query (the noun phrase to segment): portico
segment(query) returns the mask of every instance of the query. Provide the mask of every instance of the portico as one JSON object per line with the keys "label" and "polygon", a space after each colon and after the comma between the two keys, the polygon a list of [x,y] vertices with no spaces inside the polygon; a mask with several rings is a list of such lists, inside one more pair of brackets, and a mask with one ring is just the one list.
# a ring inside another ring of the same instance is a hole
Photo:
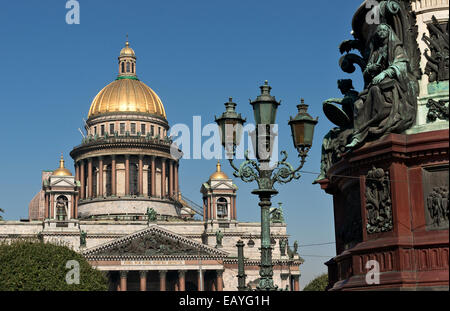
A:
{"label": "portico", "polygon": [[222,275],[224,270],[223,259],[228,256],[228,252],[211,247],[181,236],[155,225],[151,225],[150,227],[132,234],[84,251],[83,253],[93,266],[99,270],[107,272],[111,290],[126,291],[132,290],[137,291],[215,291],[223,291],[223,279]]}

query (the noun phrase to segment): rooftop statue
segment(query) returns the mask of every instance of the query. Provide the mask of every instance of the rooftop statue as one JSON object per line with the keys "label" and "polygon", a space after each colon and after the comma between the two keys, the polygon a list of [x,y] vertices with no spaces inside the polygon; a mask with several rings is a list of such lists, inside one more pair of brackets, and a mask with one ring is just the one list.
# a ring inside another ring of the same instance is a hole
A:
{"label": "rooftop statue", "polygon": [[148,223],[153,222],[157,220],[157,215],[156,211],[152,208],[148,207],[146,212],[147,218],[147,224],[150,224]]}
{"label": "rooftop statue", "polygon": [[273,223],[283,223],[284,221],[284,217],[282,208],[282,204],[283,203],[279,202],[279,206],[278,208],[274,207],[270,208],[270,221]]}
{"label": "rooftop statue", "polygon": [[80,234],[80,245],[81,247],[85,247],[86,245],[86,240],[87,234],[86,232],[82,230]]}
{"label": "rooftop statue", "polygon": [[220,231],[222,230],[218,230],[216,233],[216,247],[218,248],[222,247],[222,241],[224,234]]}

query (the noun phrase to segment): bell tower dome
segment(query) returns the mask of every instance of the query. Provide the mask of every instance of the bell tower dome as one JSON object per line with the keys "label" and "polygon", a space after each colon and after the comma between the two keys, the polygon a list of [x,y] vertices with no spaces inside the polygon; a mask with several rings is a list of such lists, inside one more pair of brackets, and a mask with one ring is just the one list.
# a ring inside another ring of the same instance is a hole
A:
{"label": "bell tower dome", "polygon": [[127,40],[125,44],[125,46],[120,52],[120,54],[118,58],[119,62],[119,77],[136,77],[136,56],[134,50],[129,46],[128,35],[127,36]]}
{"label": "bell tower dome", "polygon": [[237,219],[236,210],[236,195],[237,187],[229,177],[223,172],[222,173],[220,162],[218,161],[215,172],[210,177],[208,181],[203,184],[200,191],[203,195],[203,199],[204,213],[203,212],[204,221],[212,221],[212,223],[234,221]]}

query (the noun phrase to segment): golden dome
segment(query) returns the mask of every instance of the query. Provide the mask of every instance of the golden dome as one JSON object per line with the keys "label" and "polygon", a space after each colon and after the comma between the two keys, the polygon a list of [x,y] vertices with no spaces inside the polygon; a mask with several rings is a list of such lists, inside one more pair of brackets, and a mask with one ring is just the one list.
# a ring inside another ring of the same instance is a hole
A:
{"label": "golden dome", "polygon": [[89,110],[88,118],[101,114],[115,112],[138,112],[159,115],[166,118],[165,110],[161,101],[157,94],[152,89],[142,82],[136,79],[128,78],[119,78],[108,85],[101,90],[94,99]]}
{"label": "golden dome", "polygon": [[64,166],[64,161],[63,156],[61,153],[60,166],[60,167],[54,171],[53,170],[52,176],[72,176],[71,172],[67,169]]}
{"label": "golden dome", "polygon": [[216,172],[215,172],[210,176],[210,180],[225,179],[229,179],[227,175],[223,172],[221,170],[221,165],[219,161],[218,160],[216,167]]}
{"label": "golden dome", "polygon": [[123,56],[128,56],[135,57],[135,53],[133,49],[129,47],[129,43],[127,39],[126,44],[126,45],[120,52],[120,56],[118,57]]}
{"label": "golden dome", "polygon": [[135,58],[135,52],[129,47],[129,43],[127,39],[126,46],[120,51],[119,62],[119,75],[117,79],[105,87],[97,94],[92,103],[88,114],[88,118],[102,114],[118,112],[123,112],[144,113],[157,115],[166,118],[165,109],[158,95],[149,87],[138,79],[136,75],[135,61],[128,58],[131,57]]}

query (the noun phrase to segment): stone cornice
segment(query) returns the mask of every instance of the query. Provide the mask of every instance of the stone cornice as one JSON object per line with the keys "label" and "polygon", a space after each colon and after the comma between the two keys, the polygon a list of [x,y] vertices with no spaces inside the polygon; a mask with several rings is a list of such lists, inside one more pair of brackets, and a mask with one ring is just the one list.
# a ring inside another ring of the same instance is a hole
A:
{"label": "stone cornice", "polygon": [[126,154],[135,155],[146,155],[172,159],[171,154],[171,143],[163,140],[148,140],[144,137],[110,137],[106,139],[103,138],[83,144],[74,147],[70,154],[71,157],[76,160],[79,160],[90,157],[87,154],[91,156],[107,156],[115,153],[118,155]]}
{"label": "stone cornice", "polygon": [[150,256],[123,255],[108,256],[104,255],[87,254],[82,253],[87,260],[94,261],[111,261],[132,260],[136,261],[151,260],[194,260],[200,258],[208,260],[222,260],[227,255],[199,255],[201,256],[193,255],[172,255]]}
{"label": "stone cornice", "polygon": [[111,112],[109,113],[101,114],[93,116],[88,119],[86,123],[90,126],[95,124],[104,122],[123,121],[141,121],[157,123],[167,129],[169,128],[169,124],[165,118],[159,115],[146,113],[132,112]]}
{"label": "stone cornice", "polygon": [[320,186],[328,193],[335,191],[329,187],[331,177],[334,185],[338,184],[340,179],[343,182],[351,182],[348,176],[359,178],[361,168],[369,166],[375,163],[380,165],[394,161],[402,163],[407,163],[413,161],[417,164],[438,164],[448,162],[449,146],[449,129],[413,134],[389,134],[376,141],[368,143],[358,149],[346,154],[341,161],[332,166],[327,173],[329,178],[319,181]]}
{"label": "stone cornice", "polygon": [[[290,266],[298,266],[302,264],[302,260],[298,259],[272,259],[272,263],[273,265]],[[261,264],[261,260],[255,260],[245,259],[245,266],[257,266]],[[226,258],[223,260],[224,264],[236,264],[238,263],[238,259],[236,258]]]}

